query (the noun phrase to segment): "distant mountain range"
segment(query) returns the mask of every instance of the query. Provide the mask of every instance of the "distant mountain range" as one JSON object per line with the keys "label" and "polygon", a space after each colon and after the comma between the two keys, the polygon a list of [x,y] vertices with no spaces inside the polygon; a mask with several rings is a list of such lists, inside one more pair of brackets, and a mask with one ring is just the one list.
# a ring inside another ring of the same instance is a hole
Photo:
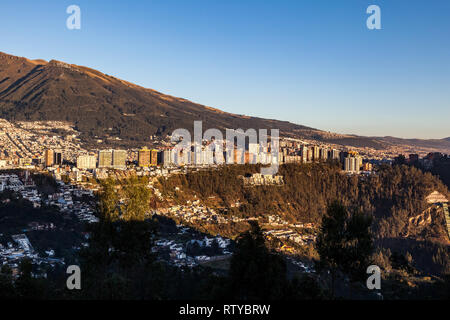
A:
{"label": "distant mountain range", "polygon": [[6,54],[0,52],[0,117],[12,121],[69,121],[87,139],[114,137],[120,137],[124,143],[138,145],[147,142],[150,135],[166,135],[178,128],[185,128],[192,131],[194,120],[202,120],[204,130],[211,128],[223,129],[228,128],[280,129],[280,134],[286,137],[315,139],[321,141],[351,146],[381,148],[394,144],[405,144],[429,146],[450,150],[450,138],[439,140],[407,140],[390,137],[368,137],[334,134],[285,121],[274,120],[229,113],[183,99],[163,94],[102,73],[93,69],[57,61],[32,60]]}
{"label": "distant mountain range", "polygon": [[392,137],[380,137],[376,138],[377,140],[385,143],[389,143],[395,145],[408,145],[417,147],[428,148],[441,149],[445,152],[448,152],[450,149],[450,138],[438,139],[404,139]]}

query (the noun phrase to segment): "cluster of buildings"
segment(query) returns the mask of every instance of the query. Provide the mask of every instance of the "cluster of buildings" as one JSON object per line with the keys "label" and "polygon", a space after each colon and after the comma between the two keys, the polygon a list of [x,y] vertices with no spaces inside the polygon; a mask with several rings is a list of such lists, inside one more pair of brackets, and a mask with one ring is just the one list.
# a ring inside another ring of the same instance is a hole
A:
{"label": "cluster of buildings", "polygon": [[61,213],[72,213],[76,215],[80,221],[84,221],[90,223],[98,222],[98,218],[94,214],[94,208],[89,204],[85,202],[75,199],[79,199],[83,197],[83,196],[94,197],[93,190],[83,188],[79,186],[64,183],[63,181],[57,181],[58,187],[58,191],[50,195],[46,198],[42,197],[40,200],[47,205],[54,206],[58,207]]}
{"label": "cluster of buildings", "polygon": [[205,223],[214,224],[224,224],[228,222],[226,218],[218,213],[213,209],[205,206],[201,204],[199,200],[192,201],[188,200],[185,205],[180,205],[172,206],[168,208],[155,211],[154,213],[160,215],[167,216],[171,218],[177,218],[188,223],[193,224]]}
{"label": "cluster of buildings", "polygon": [[373,170],[373,165],[366,157],[363,161],[363,156],[359,155],[359,152],[352,150],[341,150],[333,148],[329,148],[328,146],[304,145],[287,140],[280,142],[282,157],[280,157],[280,163],[304,163],[326,161],[335,161],[340,163],[344,171],[348,173],[358,174],[362,171],[369,172]]}
{"label": "cluster of buildings", "polygon": [[20,261],[25,258],[30,259],[34,267],[32,276],[37,277],[47,277],[46,268],[41,268],[44,266],[48,266],[52,267],[58,264],[64,265],[63,259],[54,258],[54,250],[48,250],[45,257],[40,257],[38,253],[35,251],[28,238],[25,234],[17,234],[11,236],[9,241],[4,244],[0,243],[0,266],[8,265],[12,269],[12,274],[15,278],[19,276],[19,269]]}
{"label": "cluster of buildings", "polygon": [[98,221],[94,214],[94,208],[90,205],[82,201],[76,200],[86,196],[93,197],[93,190],[83,188],[82,186],[67,184],[62,181],[57,181],[58,187],[56,192],[46,196],[40,193],[39,192],[35,184],[29,171],[23,171],[20,175],[14,174],[0,174],[0,192],[7,190],[13,191],[21,195],[25,199],[31,202],[35,208],[39,208],[43,204],[49,206],[54,206],[58,207],[61,213],[73,213],[78,216],[79,219],[90,223]]}
{"label": "cluster of buildings", "polygon": [[316,236],[309,234],[301,234],[295,231],[296,230],[287,229],[283,229],[279,230],[275,229],[276,230],[271,230],[264,232],[265,236],[270,240],[274,238],[281,240],[288,240],[295,243],[299,245],[304,245],[315,242]]}
{"label": "cluster of buildings", "polygon": [[251,175],[243,177],[244,185],[247,186],[271,185],[280,185],[284,184],[283,177],[279,175],[264,175],[260,173],[256,173]]}
{"label": "cluster of buildings", "polygon": [[[75,159],[80,154],[86,152],[82,147],[77,137],[78,133],[68,124],[61,122],[54,121],[40,122],[24,122],[12,123],[0,118],[0,168],[28,168],[45,165],[45,161],[57,163],[61,161],[63,154],[65,159]],[[58,150],[56,156],[52,153],[45,154],[46,149]],[[64,136],[55,135],[56,131],[66,132]]]}
{"label": "cluster of buildings", "polygon": [[[13,191],[32,203],[33,207],[38,208],[43,205],[50,206],[54,206],[59,208],[59,214],[64,215],[73,214],[77,216],[79,220],[90,223],[97,222],[98,218],[94,214],[94,209],[92,204],[80,200],[85,196],[93,196],[92,190],[88,190],[76,185],[66,184],[59,180],[55,192],[47,195],[40,193],[33,180],[33,174],[26,170],[17,174],[7,173],[0,174],[0,192],[9,190]],[[28,226],[20,229],[23,233],[15,235],[9,235],[0,234],[0,266],[7,265],[11,268],[14,276],[18,276],[18,271],[21,260],[25,258],[30,259],[33,266],[33,276],[38,277],[46,277],[49,267],[53,267],[57,264],[64,264],[64,259],[55,257],[55,253],[53,249],[47,248],[44,255],[40,255],[33,247],[27,236],[28,232],[39,231],[50,231],[58,228],[53,222],[39,223],[30,219]],[[2,201],[6,203],[12,200],[8,198]]]}
{"label": "cluster of buildings", "polygon": [[[243,163],[281,164],[288,163],[303,163],[333,160],[339,161],[346,172],[355,173],[362,171],[370,171],[371,163],[390,162],[399,154],[406,154],[412,150],[410,146],[392,145],[383,150],[366,147],[353,147],[349,148],[334,144],[320,142],[311,138],[301,140],[292,138],[280,137],[278,157],[271,153],[270,147],[250,142],[246,143],[243,151],[237,148],[225,151],[225,146],[223,142],[221,148],[215,148],[219,144],[203,140],[200,145],[193,143],[188,147],[180,150],[173,146],[177,143],[164,141],[157,142],[158,147],[154,149],[110,150],[85,150],[81,145],[79,134],[70,124],[56,121],[10,122],[0,118],[0,168],[45,168],[67,164],[80,170],[109,169],[126,169],[132,167],[144,168],[148,169],[157,166],[165,167],[194,166],[212,166],[220,164]],[[411,161],[423,154],[424,158],[419,160],[425,166],[431,166],[432,162],[427,155],[431,149],[415,147],[417,154],[413,154]],[[54,135],[57,131],[61,135]],[[368,163],[367,159],[372,161]]]}
{"label": "cluster of buildings", "polygon": [[[76,163],[73,167],[81,171],[101,169],[107,169],[123,170],[140,168],[148,171],[160,168],[195,167],[207,167],[225,164],[253,164],[257,163],[268,164],[307,163],[325,161],[339,161],[346,172],[355,173],[372,170],[372,163],[366,161],[355,151],[343,151],[320,146],[299,144],[290,144],[286,141],[282,140],[280,144],[279,152],[272,154],[270,147],[263,147],[257,144],[248,144],[245,150],[234,149],[230,151],[218,152],[206,145],[200,147],[192,146],[190,150],[164,147],[166,148],[160,150],[143,148],[139,150],[101,150],[94,154],[82,154],[77,156]],[[46,149],[44,153],[44,164],[46,168],[62,166],[64,162],[63,152]],[[255,185],[272,184],[282,184],[281,177],[266,177],[254,176],[245,178],[246,183]]]}
{"label": "cluster of buildings", "polygon": [[[175,266],[181,267],[185,266],[190,267],[194,267],[205,262],[230,258],[231,254],[230,248],[231,240],[219,236],[198,238],[197,232],[188,227],[177,225],[177,234],[165,234],[162,238],[157,241],[152,249],[153,252],[158,253],[158,257],[162,260],[167,262]],[[201,253],[212,247],[213,242],[216,242],[219,252],[208,255]],[[192,246],[195,242],[199,249],[199,254],[193,254],[188,251],[189,246]]]}
{"label": "cluster of buildings", "polygon": [[450,164],[450,155],[437,152],[431,152],[424,156],[425,157],[420,157],[419,154],[409,154],[407,157],[401,154],[394,158],[394,162],[400,164],[406,164],[423,167],[424,169],[428,170],[432,169],[435,164],[440,163]]}
{"label": "cluster of buildings", "polygon": [[[152,212],[154,214],[167,217],[176,221],[181,221],[185,224],[197,226],[202,225],[230,224],[231,223],[246,223],[250,221],[258,221],[261,227],[265,230],[264,235],[268,240],[277,239],[282,243],[280,250],[295,253],[295,249],[289,244],[300,246],[307,245],[315,241],[316,237],[314,231],[316,227],[313,223],[299,223],[295,224],[287,222],[277,215],[270,215],[265,218],[241,218],[231,215],[224,215],[215,211],[215,210],[201,204],[199,200],[187,201],[185,205],[177,205],[166,208],[159,209]],[[310,232],[304,232],[302,231],[309,228]],[[176,250],[174,246],[173,250]]]}
{"label": "cluster of buildings", "polygon": [[[287,242],[294,243],[299,246],[307,245],[315,241],[316,237],[313,231],[316,226],[312,223],[301,223],[293,224],[283,220],[280,216],[276,215],[270,215],[266,217],[268,221],[260,225],[265,229],[264,234],[268,240],[279,239],[283,244],[281,248],[282,251],[286,251],[293,254],[296,250],[286,243]],[[312,232],[305,233],[298,230],[308,229]]]}
{"label": "cluster of buildings", "polygon": [[35,184],[28,171],[27,171],[20,177],[15,174],[0,174],[0,192],[7,190],[15,192],[21,195],[25,199],[31,202],[35,208],[40,207],[41,205],[41,196],[36,188]]}
{"label": "cluster of buildings", "polygon": [[357,174],[361,172],[361,171],[366,172],[371,172],[373,168],[373,164],[371,162],[367,161],[364,162],[362,157],[355,152],[348,152],[346,156],[344,157],[343,158],[343,167],[345,172],[350,173],[355,173]]}
{"label": "cluster of buildings", "polygon": [[[191,151],[171,149],[160,151],[160,157],[157,163],[165,167],[186,165],[197,166],[206,166],[215,165],[223,163],[228,164],[253,164],[257,163],[268,164],[304,163],[334,161],[341,163],[342,167],[346,172],[353,173],[360,173],[360,171],[372,171],[372,164],[367,160],[363,160],[363,157],[355,151],[347,151],[330,148],[326,146],[311,145],[300,142],[295,142],[281,139],[278,153],[272,153],[271,147],[264,147],[257,144],[248,144],[245,150],[236,149],[218,153],[208,148],[208,144],[200,148],[192,146]],[[277,176],[265,177],[255,175],[250,177],[245,177],[244,181],[249,184],[257,185],[270,184],[282,184],[282,178]]]}
{"label": "cluster of buildings", "polygon": [[[371,156],[380,158],[384,155],[373,154],[373,150],[357,148],[352,151],[336,145],[320,143],[313,141],[280,137],[278,153],[272,153],[271,146],[249,142],[245,144],[245,150],[238,149],[226,150],[224,141],[221,148],[217,147],[220,143],[203,140],[200,145],[193,143],[189,146],[181,149],[176,147],[174,143],[162,141],[161,146],[151,149],[146,148],[126,150],[109,149],[105,150],[86,150],[80,145],[79,134],[72,126],[66,123],[53,121],[13,123],[0,119],[0,168],[25,168],[42,169],[68,166],[73,169],[69,177],[77,182],[81,182],[83,176],[90,177],[89,171],[97,178],[107,178],[109,170],[120,170],[139,169],[143,171],[154,171],[156,167],[162,168],[195,167],[206,167],[236,163],[240,164],[253,163],[271,164],[304,163],[335,160],[341,163],[343,170],[349,173],[358,173],[371,170],[371,164],[367,161]],[[66,132],[65,136],[56,136],[54,132]],[[259,184],[255,181],[248,182],[252,184]]]}
{"label": "cluster of buildings", "polygon": [[25,186],[16,174],[0,174],[0,192],[2,192],[5,190],[10,190],[15,192],[19,192],[23,190],[24,190]]}

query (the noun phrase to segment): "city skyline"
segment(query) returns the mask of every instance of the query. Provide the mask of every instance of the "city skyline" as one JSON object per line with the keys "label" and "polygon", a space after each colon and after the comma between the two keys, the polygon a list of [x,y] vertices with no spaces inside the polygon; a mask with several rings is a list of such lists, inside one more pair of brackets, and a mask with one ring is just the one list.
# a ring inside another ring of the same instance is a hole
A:
{"label": "city skyline", "polygon": [[[324,1],[314,3],[284,1],[278,4],[249,2],[206,3],[198,2],[186,4],[176,1],[165,3],[157,1],[150,4],[128,4],[128,11],[119,3],[77,1],[82,13],[81,31],[66,29],[67,8],[71,3],[34,3],[26,1],[20,4],[4,3],[0,5],[0,25],[10,31],[3,38],[2,52],[35,59],[58,60],[94,68],[122,79],[169,94],[229,112],[289,121],[327,131],[372,136],[393,136],[405,138],[439,139],[450,136],[446,122],[450,115],[448,85],[449,65],[446,61],[450,47],[445,36],[450,28],[445,16],[450,4],[439,0],[430,5],[423,1],[415,1],[406,5],[389,3],[384,1],[339,3]],[[382,15],[382,30],[368,30],[366,26],[366,8],[372,4],[380,5]]]}

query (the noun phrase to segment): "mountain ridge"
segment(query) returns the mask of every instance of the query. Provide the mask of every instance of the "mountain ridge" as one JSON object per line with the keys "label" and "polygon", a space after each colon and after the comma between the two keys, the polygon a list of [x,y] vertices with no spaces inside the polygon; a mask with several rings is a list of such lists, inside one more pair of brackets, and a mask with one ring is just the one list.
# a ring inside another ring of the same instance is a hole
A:
{"label": "mountain ridge", "polygon": [[89,68],[54,60],[47,62],[43,60],[31,60],[0,53],[0,116],[8,120],[17,121],[57,120],[71,122],[82,132],[92,136],[114,135],[133,140],[145,140],[149,135],[170,134],[174,129],[181,128],[192,130],[193,120],[202,120],[205,127],[222,129],[229,128],[268,128],[277,128],[288,133],[298,130],[316,130],[311,128],[282,121],[232,114],[183,99],[164,94],[152,89],[148,89]]}

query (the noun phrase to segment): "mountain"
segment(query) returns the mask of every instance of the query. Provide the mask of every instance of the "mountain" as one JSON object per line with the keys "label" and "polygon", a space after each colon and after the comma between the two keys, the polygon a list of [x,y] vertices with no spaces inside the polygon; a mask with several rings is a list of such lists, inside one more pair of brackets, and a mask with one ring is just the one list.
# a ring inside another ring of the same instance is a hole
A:
{"label": "mountain", "polygon": [[402,145],[406,145],[418,147],[423,148],[429,148],[437,150],[441,150],[447,153],[450,151],[450,138],[438,139],[404,139],[393,137],[387,136],[385,137],[380,137],[376,139],[385,144]]}
{"label": "mountain", "polygon": [[[223,130],[227,128],[238,129],[280,129],[280,135],[298,138],[307,138],[332,143],[360,147],[372,147],[378,149],[383,149],[392,144],[403,144],[417,143],[426,145],[428,140],[412,141],[388,137],[382,138],[335,134],[284,121],[273,120],[229,113],[183,99],[164,94],[154,90],[145,88],[100,72],[93,69],[57,61],[33,60],[6,54],[0,52],[0,117],[12,121],[66,121],[72,123],[82,135],[83,140],[88,141],[99,138],[120,137],[123,143],[136,146],[148,141],[150,135],[164,136],[179,128],[186,128],[192,132],[194,120],[203,120],[203,129],[214,128]],[[436,146],[443,145],[450,150],[450,139],[433,141]]]}
{"label": "mountain", "polygon": [[194,120],[203,120],[203,129],[212,128],[224,129],[229,128],[256,128],[277,128],[285,134],[316,132],[317,130],[283,121],[277,121],[228,113],[179,98],[174,97],[124,81],[89,68],[70,64],[54,60],[47,62],[43,60],[32,60],[0,53],[0,117],[12,121],[26,121],[49,120],[67,121],[73,123],[77,130],[90,137],[118,136],[124,140],[139,141],[148,140],[149,135],[166,135],[178,128],[192,129]]}

